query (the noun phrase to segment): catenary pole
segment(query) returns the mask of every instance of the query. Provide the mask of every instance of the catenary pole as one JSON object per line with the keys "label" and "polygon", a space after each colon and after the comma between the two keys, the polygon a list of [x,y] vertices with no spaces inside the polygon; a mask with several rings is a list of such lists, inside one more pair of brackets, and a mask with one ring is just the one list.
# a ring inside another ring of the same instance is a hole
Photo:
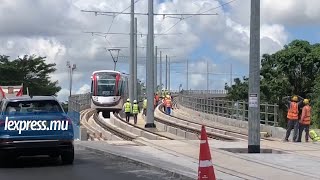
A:
{"label": "catenary pole", "polygon": [[230,88],[232,85],[232,80],[233,82],[232,75],[233,72],[232,67],[232,63],[230,66]]}
{"label": "catenary pole", "polygon": [[187,72],[186,77],[187,75],[186,82],[186,90],[188,90],[188,77],[189,79],[188,75],[189,76],[188,72],[189,74],[188,69],[188,58],[187,61],[187,67],[186,68]]}
{"label": "catenary pole", "polygon": [[155,51],[154,66],[154,91],[156,94],[157,90],[157,53],[158,49],[156,45],[155,47]]}
{"label": "catenary pole", "polygon": [[131,103],[133,103],[134,93],[134,59],[134,0],[131,0],[131,13],[130,30],[130,53],[129,70],[129,96]]}
{"label": "catenary pole", "polygon": [[134,21],[134,99],[137,100],[138,100],[138,92],[137,85],[138,87],[137,80],[137,18],[135,18]]}
{"label": "catenary pole", "polygon": [[209,63],[207,59],[207,92],[209,89]]}
{"label": "catenary pole", "polygon": [[166,71],[165,78],[165,88],[167,91],[168,87],[168,58],[166,54],[166,68],[164,69],[166,69],[165,73]]}
{"label": "catenary pole", "polygon": [[160,51],[160,75],[159,76],[160,80],[159,78],[160,84],[160,93],[162,89],[162,51]]}
{"label": "catenary pole", "polygon": [[148,0],[148,22],[147,51],[147,60],[146,65],[147,69],[146,70],[147,90],[147,115],[145,127],[150,128],[155,127],[154,120],[154,74],[154,64],[153,66],[154,60],[154,27],[153,6],[153,0]]}
{"label": "catenary pole", "polygon": [[251,6],[250,29],[250,47],[249,78],[249,106],[248,119],[249,123],[248,142],[248,153],[260,153],[260,0],[251,0]]}
{"label": "catenary pole", "polygon": [[168,92],[170,92],[170,77],[171,79],[170,74],[171,76],[170,71],[170,58],[169,56],[168,69]]}

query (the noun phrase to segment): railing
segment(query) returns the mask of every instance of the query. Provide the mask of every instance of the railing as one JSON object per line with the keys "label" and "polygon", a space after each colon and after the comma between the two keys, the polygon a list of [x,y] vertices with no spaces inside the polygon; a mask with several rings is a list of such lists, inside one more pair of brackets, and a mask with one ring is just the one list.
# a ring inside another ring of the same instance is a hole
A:
{"label": "railing", "polygon": [[90,108],[90,101],[91,93],[86,93],[88,94],[83,94],[71,95],[73,96],[69,97],[68,104],[68,115],[71,119],[73,123],[75,138],[75,139],[79,139],[80,137],[80,112],[83,110]]}
{"label": "railing", "polygon": [[[184,106],[193,110],[206,113],[224,117],[229,118],[245,121],[248,121],[248,102],[240,101],[229,101],[221,99],[215,98],[210,98],[200,97],[189,95],[179,94],[179,103]],[[264,104],[260,104],[260,120],[261,124],[276,126],[278,126],[279,121],[278,116],[278,105]]]}
{"label": "railing", "polygon": [[185,90],[184,89],[183,94],[202,94],[200,95],[205,94],[221,94],[225,95],[229,92],[226,90]]}

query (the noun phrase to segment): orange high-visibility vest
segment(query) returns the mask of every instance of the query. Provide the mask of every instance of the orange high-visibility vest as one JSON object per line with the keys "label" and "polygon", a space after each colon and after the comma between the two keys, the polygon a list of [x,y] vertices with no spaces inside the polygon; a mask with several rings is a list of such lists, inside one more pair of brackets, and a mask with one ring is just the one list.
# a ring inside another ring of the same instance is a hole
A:
{"label": "orange high-visibility vest", "polygon": [[170,99],[166,100],[166,107],[171,107],[172,104]]}
{"label": "orange high-visibility vest", "polygon": [[287,118],[290,120],[294,120],[298,119],[298,104],[295,102],[291,102],[290,105],[290,107],[287,114]]}
{"label": "orange high-visibility vest", "polygon": [[303,111],[305,116],[304,117],[302,120],[302,124],[309,125],[310,125],[311,117],[311,107],[309,105],[305,105],[307,106],[304,106],[302,111]]}

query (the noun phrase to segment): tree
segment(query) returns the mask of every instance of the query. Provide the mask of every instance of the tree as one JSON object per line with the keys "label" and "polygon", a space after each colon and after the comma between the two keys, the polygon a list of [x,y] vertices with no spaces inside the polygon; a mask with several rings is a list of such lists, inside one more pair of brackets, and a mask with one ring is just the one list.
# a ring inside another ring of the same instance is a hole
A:
{"label": "tree", "polygon": [[310,101],[312,108],[312,118],[311,116],[312,123],[314,127],[319,128],[320,126],[320,94],[320,77],[318,76],[315,81],[316,81],[314,86],[313,89],[313,93],[311,95],[311,101]]}
{"label": "tree", "polygon": [[244,101],[248,100],[248,78],[244,77],[243,78],[243,83],[239,78],[235,78],[234,81],[235,84],[231,86],[231,87],[227,85],[227,82],[225,85],[225,90],[227,90],[228,91],[227,98],[231,100],[240,100]]}
{"label": "tree", "polygon": [[[320,75],[320,44],[315,44],[311,45],[309,42],[301,40],[295,40],[284,46],[284,48],[273,54],[263,54],[261,61],[261,102],[274,103],[278,103],[281,112],[283,112],[282,120],[285,119],[286,110],[281,101],[284,96],[297,95],[307,98],[311,96],[315,99],[320,98],[320,91],[318,92],[316,87],[320,87],[320,78],[316,78]],[[231,88],[229,88],[228,97],[234,100],[234,98],[241,98],[241,100],[247,100],[248,93],[248,89],[244,88],[248,81],[244,79],[244,82],[238,82]],[[246,94],[246,98],[242,96]]]}
{"label": "tree", "polygon": [[[31,95],[55,95],[62,89],[57,85],[59,81],[51,81],[49,75],[56,71],[54,63],[50,64],[46,64],[45,59],[46,57],[35,56],[35,55],[30,56],[26,55],[22,58],[19,58],[12,61],[9,60],[9,56],[4,56],[0,56],[0,85],[19,85],[23,83],[25,88],[27,86]],[[26,94],[26,89],[24,88],[24,94]]]}

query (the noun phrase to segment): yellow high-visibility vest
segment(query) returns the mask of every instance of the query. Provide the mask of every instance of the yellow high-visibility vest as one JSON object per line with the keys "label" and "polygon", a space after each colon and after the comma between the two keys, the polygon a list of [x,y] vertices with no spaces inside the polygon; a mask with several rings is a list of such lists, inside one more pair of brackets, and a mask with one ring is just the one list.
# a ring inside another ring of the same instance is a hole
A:
{"label": "yellow high-visibility vest", "polygon": [[139,110],[138,108],[138,104],[133,104],[133,114],[138,114]]}
{"label": "yellow high-visibility vest", "polygon": [[127,102],[125,104],[125,112],[131,112],[131,103]]}
{"label": "yellow high-visibility vest", "polygon": [[147,107],[147,99],[144,99],[143,104],[143,108],[146,109]]}

